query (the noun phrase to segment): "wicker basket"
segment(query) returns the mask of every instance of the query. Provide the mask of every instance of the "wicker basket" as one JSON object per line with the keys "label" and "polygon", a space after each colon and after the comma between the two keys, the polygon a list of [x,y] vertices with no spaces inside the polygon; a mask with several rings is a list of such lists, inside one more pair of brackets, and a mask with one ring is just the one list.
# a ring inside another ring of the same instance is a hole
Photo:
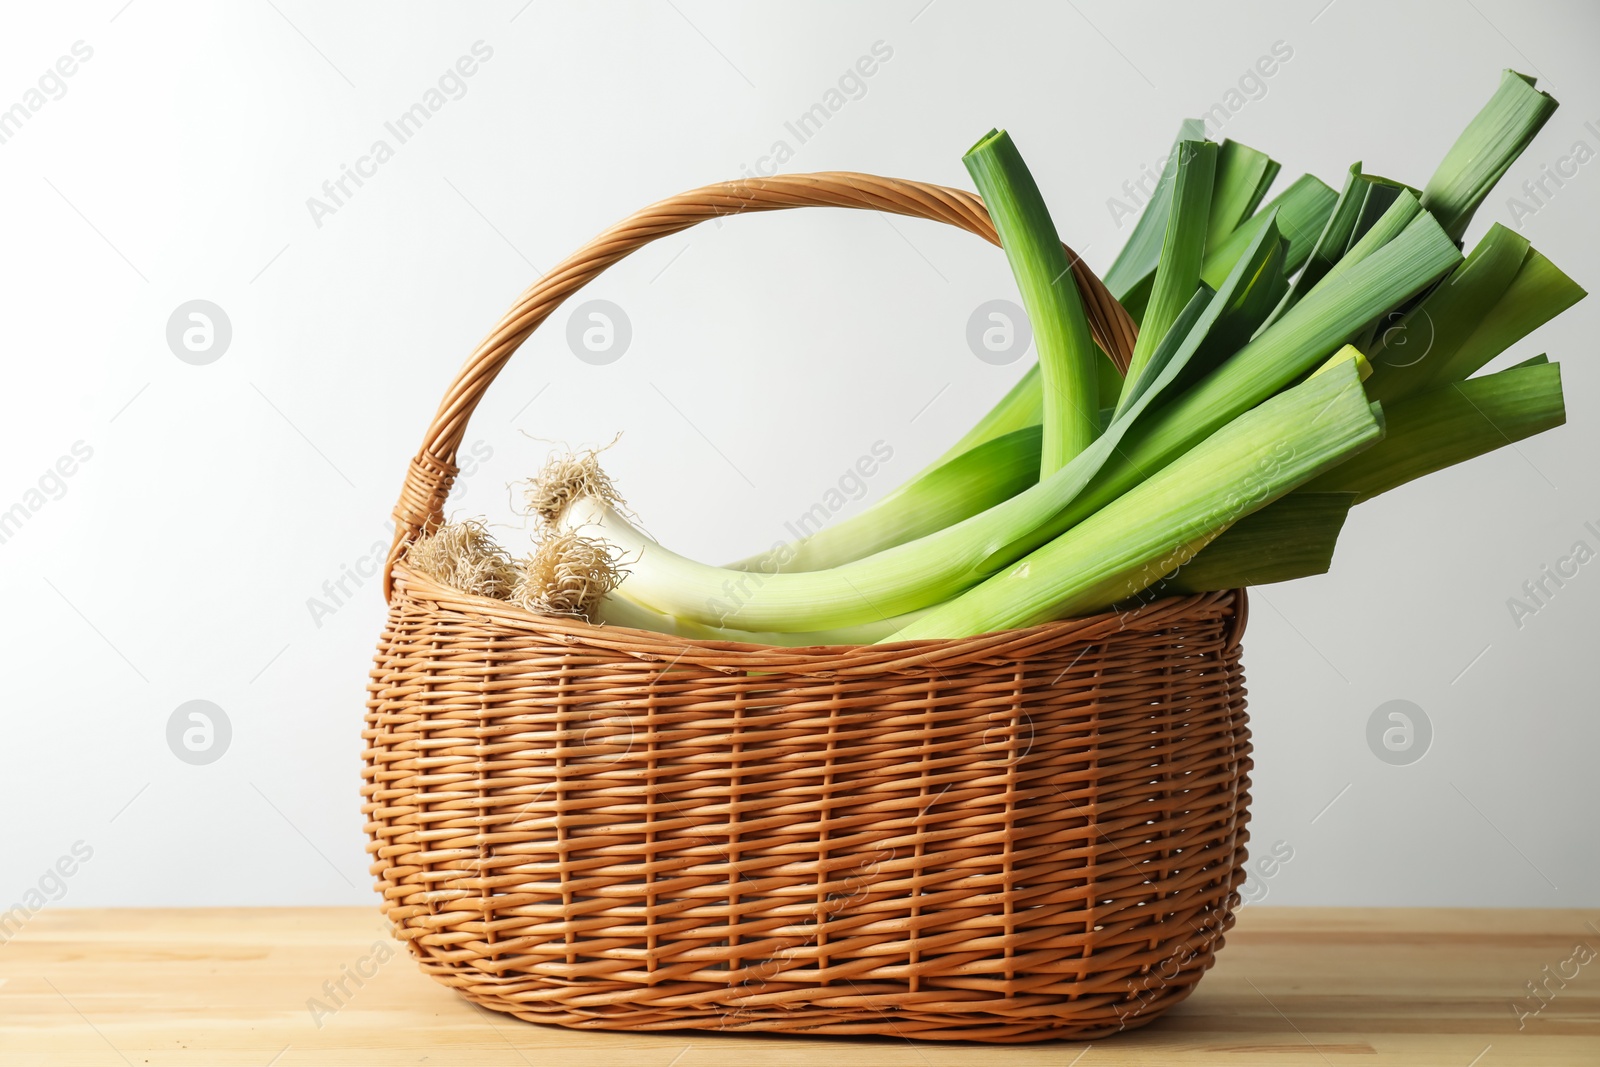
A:
{"label": "wicker basket", "polygon": [[[369,689],[363,797],[373,864],[387,917],[427,972],[478,1004],[531,1021],[594,1029],[774,1031],[1001,1042],[1102,1035],[1148,1023],[1191,991],[1231,927],[1245,855],[1250,753],[1239,645],[1246,612],[1241,591],[1156,600],[1136,610],[951,641],[796,649],[699,641],[538,615],[445,588],[407,569],[403,552],[420,527],[439,520],[468,416],[510,353],[569,295],[634,248],[714,216],[797,206],[860,207],[943,221],[995,241],[982,201],[965,191],[854,174],[813,174],[711,186],[660,202],[610,229],[532,286],[467,363],[446,397],[406,478],[385,585],[390,607]],[[1070,256],[1100,345],[1125,362],[1134,330],[1098,279]]]}

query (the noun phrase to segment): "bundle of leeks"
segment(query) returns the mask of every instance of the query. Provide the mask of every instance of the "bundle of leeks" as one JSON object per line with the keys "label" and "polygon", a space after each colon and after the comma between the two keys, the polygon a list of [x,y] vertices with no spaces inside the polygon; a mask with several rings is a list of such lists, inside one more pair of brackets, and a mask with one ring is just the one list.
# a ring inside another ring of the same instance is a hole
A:
{"label": "bundle of leeks", "polygon": [[1565,420],[1558,365],[1542,356],[1474,378],[1491,359],[1584,296],[1583,291],[1517,234],[1497,224],[1464,257],[1458,243],[1477,207],[1558,106],[1528,78],[1510,71],[1422,189],[1351,168],[1339,193],[1308,175],[1260,207],[1280,166],[1262,153],[1233,141],[1210,143],[1198,121],[1184,123],[1159,185],[1104,281],[1140,325],[1125,375],[1095,346],[1057,231],[1037,186],[1008,134],[991,131],[964,158],[993,219],[1036,337],[1037,365],[935,464],[865,511],[804,539],[721,568],[675,554],[643,534],[607,495],[575,493],[552,522],[611,543],[627,561],[627,576],[592,613],[597,621],[711,638],[797,645],[954,638],[1102,611],[1138,597],[1227,589],[1324,573],[1350,507],[1417,478],[1559,425]]}

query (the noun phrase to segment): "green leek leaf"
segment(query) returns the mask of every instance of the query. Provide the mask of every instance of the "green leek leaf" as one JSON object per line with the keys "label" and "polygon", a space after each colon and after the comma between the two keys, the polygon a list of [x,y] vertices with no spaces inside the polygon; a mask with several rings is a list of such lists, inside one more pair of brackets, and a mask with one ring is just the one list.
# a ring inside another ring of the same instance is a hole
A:
{"label": "green leek leaf", "polygon": [[1216,247],[1207,251],[1201,279],[1215,288],[1228,274],[1269,218],[1273,218],[1288,247],[1286,251],[1287,272],[1292,273],[1305,263],[1338,199],[1333,190],[1314,176],[1305,174]]}
{"label": "green leek leaf", "polygon": [[999,504],[1038,482],[1042,429],[1036,423],[986,441],[904,483],[872,507],[842,521],[825,526],[795,542],[729,565],[731,569],[754,571],[814,571],[834,567],[937,532]]}
{"label": "green leek leaf", "polygon": [[1183,143],[1205,139],[1204,124],[1200,119],[1185,119],[1163,166],[1162,174],[1122,250],[1101,277],[1107,287],[1137,320],[1143,308],[1143,299],[1131,299],[1131,293],[1142,288],[1146,294],[1156,268],[1164,241],[1171,204],[1171,196]]}
{"label": "green leek leaf", "polygon": [[1226,528],[1379,439],[1384,431],[1377,410],[1368,402],[1353,364],[1348,363],[1299,385],[1234,418],[1157,473],[1059,537],[951,601],[938,605],[885,641],[962,637],[1084,614],[1141,591],[1190,560]]}
{"label": "green leek leaf", "polygon": [[1200,382],[1154,412],[1128,438],[1091,485],[1051,525],[1063,529],[1110,502],[1153,471],[1159,470],[1208,434],[1309,372],[1343,345],[1353,331],[1425,288],[1460,260],[1460,253],[1432,217],[1422,213],[1394,240],[1339,275],[1339,285],[1320,285]]}
{"label": "green leek leaf", "polygon": [[1061,241],[1038,188],[1008,133],[994,130],[970,149],[963,159],[986,204],[1015,277],[1033,330],[1040,369],[1044,432],[1041,459],[1041,476],[1052,473],[1085,449],[1098,436],[1098,362],[1102,356],[1093,341],[1084,308]]}
{"label": "green leek leaf", "polygon": [[1433,213],[1452,237],[1459,239],[1484,198],[1557,109],[1558,104],[1549,94],[1535,89],[1533,78],[1506,69],[1495,93],[1457,139],[1427,184],[1422,195],[1422,206]]}
{"label": "green leek leaf", "polygon": [[[1344,186],[1300,274],[1291,286],[1274,318],[1297,302],[1353,251],[1357,250],[1360,243],[1402,192],[1408,191],[1404,186],[1362,173],[1360,162],[1350,167]],[[1411,191],[1413,206],[1416,202],[1415,191]]]}
{"label": "green leek leaf", "polygon": [[1381,330],[1371,352],[1375,371],[1371,391],[1375,400],[1386,403],[1469,376],[1514,343],[1582,298],[1585,292],[1516,233],[1496,223],[1459,267],[1393,325]]}
{"label": "green leek leaf", "polygon": [[1563,424],[1566,418],[1558,363],[1530,361],[1500,372],[1447,385],[1397,401],[1385,407],[1388,435],[1382,444],[1332,470],[1307,486],[1307,492],[1355,492],[1359,503],[1415,479]]}
{"label": "green leek leaf", "polygon": [[1218,150],[1214,188],[1207,226],[1206,245],[1208,249],[1216,247],[1256,211],[1280,169],[1280,164],[1262,152],[1231,140],[1224,140]]}
{"label": "green leek leaf", "polygon": [[1122,386],[1120,407],[1125,407],[1129,394],[1155,349],[1199,288],[1217,153],[1216,145],[1205,141],[1185,141],[1180,144],[1177,173],[1172,188],[1168,222],[1150,296]]}
{"label": "green leek leaf", "polygon": [[1230,527],[1172,575],[1155,585],[1141,599],[1263,585],[1326,573],[1330,569],[1338,537],[1357,495],[1350,492],[1313,492],[1303,488],[1282,497]]}

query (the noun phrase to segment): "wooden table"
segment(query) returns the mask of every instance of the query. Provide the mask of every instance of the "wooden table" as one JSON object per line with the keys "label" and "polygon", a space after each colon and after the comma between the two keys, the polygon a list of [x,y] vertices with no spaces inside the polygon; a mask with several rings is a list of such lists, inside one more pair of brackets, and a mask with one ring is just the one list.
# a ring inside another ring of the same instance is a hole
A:
{"label": "wooden table", "polygon": [[[999,1046],[745,1036],[708,1033],[644,1034],[580,1032],[537,1026],[478,1009],[418,973],[372,909],[41,910],[0,951],[0,1063],[6,1067],[134,1064],[279,1067],[377,1064],[697,1067],[905,1065],[911,1067],[1239,1064],[1471,1065],[1600,1065],[1600,959],[1577,962],[1600,949],[1600,911],[1282,909],[1246,906],[1215,968],[1188,1001],[1148,1028],[1096,1042]],[[369,979],[344,981],[350,996],[330,997],[322,985],[352,971],[377,972]],[[1519,1020],[1517,1012],[1541,1007],[1526,991],[1530,981],[1548,988],[1542,1009]]]}

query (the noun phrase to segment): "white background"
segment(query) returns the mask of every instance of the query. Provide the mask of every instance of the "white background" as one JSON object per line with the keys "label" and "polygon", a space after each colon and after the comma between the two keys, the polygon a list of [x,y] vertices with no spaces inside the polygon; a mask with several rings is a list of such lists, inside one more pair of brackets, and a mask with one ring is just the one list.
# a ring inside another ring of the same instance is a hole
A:
{"label": "white background", "polygon": [[[1214,105],[1278,40],[1293,54],[1221,130],[1282,160],[1284,182],[1308,170],[1337,186],[1350,161],[1419,186],[1508,65],[1539,76],[1565,105],[1480,213],[1467,241],[1511,215],[1506,195],[1583,140],[1600,149],[1600,17],[1589,3],[1231,3],[1226,18],[1186,5],[901,2],[835,6],[711,3],[401,5],[111,0],[13,10],[0,41],[0,109],[17,102],[80,39],[94,54],[0,149],[5,448],[0,451],[0,511],[20,501],[79,440],[94,453],[1,549],[0,909],[22,898],[77,840],[94,850],[54,905],[376,904],[366,871],[358,791],[363,685],[384,610],[374,580],[320,620],[307,603],[382,541],[406,463],[456,366],[525,286],[604,226],[656,198],[739,174],[784,138],[796,150],[785,170],[853,169],[968,186],[960,153],[990,126],[1009,127],[1039,179],[1065,237],[1102,270],[1124,238],[1106,201],[1164,151],[1180,119]],[[1332,575],[1257,592],[1246,646],[1256,743],[1254,844],[1293,852],[1261,890],[1272,904],[1600,905],[1595,673],[1600,563],[1591,564],[1518,629],[1506,600],[1599,524],[1600,390],[1592,300],[1530,338],[1496,366],[1545,350],[1563,362],[1571,425],[1362,506],[1346,528]],[[519,542],[505,486],[535,470],[551,439],[594,443],[626,430],[609,463],[634,507],[664,542],[712,561],[766,547],[879,439],[894,449],[870,490],[879,495],[942,450],[1023,371],[977,361],[964,340],[973,307],[1016,294],[999,251],[933,223],[813,210],[754,217],[665,239],[609,272],[587,292],[625,307],[634,341],[621,361],[592,367],[567,349],[565,308],[519,352],[466,433],[483,456],[452,510],[505,523],[502,539]],[[334,214],[314,221],[306,202],[368,147],[480,39],[493,57]],[[1581,283],[1596,284],[1600,162],[1588,163],[1521,230]],[[1391,698],[1423,707],[1435,736],[1420,763],[1389,767],[1367,749],[1367,718]],[[212,365],[180,362],[164,338],[169,314],[196,297],[226,309],[234,339]],[[225,708],[233,738],[221,760],[191,767],[168,751],[167,718],[193,698]],[[802,146],[785,130],[881,40],[893,56]]]}

